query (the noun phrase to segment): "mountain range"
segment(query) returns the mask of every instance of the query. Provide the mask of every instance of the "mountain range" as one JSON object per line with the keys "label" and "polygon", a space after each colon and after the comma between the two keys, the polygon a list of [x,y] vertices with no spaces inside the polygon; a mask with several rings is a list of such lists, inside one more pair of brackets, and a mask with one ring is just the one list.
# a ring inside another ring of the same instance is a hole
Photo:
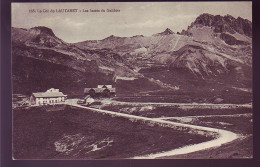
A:
{"label": "mountain range", "polygon": [[[38,91],[43,91],[51,87],[59,88],[70,96],[82,94],[84,87],[96,87],[97,84],[113,84],[117,89],[117,95],[157,95],[161,94],[176,95],[186,95],[195,98],[189,98],[188,102],[210,102],[217,98],[221,98],[225,102],[243,103],[251,101],[252,77],[252,22],[239,17],[235,18],[229,15],[223,16],[218,15],[202,14],[195,19],[185,31],[175,33],[169,28],[162,32],[148,36],[138,35],[131,37],[120,37],[112,35],[102,40],[89,40],[76,43],[68,43],[57,37],[51,29],[43,26],[35,27],[28,29],[18,28],[12,27],[12,51],[13,89],[14,93],[28,94]],[[238,97],[233,100],[229,101],[233,96]]]}

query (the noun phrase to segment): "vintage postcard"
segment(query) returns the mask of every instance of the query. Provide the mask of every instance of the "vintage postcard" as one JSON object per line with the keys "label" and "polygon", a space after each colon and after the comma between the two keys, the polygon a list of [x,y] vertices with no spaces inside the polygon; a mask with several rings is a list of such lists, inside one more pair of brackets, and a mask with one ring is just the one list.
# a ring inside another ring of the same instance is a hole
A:
{"label": "vintage postcard", "polygon": [[12,74],[13,94],[12,151],[14,160],[50,160],[149,159],[230,159],[253,158],[253,121],[252,98],[252,2],[98,2],[100,3],[11,3],[12,39]]}

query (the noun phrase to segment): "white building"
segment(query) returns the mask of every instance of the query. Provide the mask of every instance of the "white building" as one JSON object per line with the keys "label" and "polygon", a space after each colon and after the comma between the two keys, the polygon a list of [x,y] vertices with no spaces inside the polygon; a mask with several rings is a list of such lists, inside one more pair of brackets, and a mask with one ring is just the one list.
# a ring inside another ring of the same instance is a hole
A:
{"label": "white building", "polygon": [[65,95],[57,89],[52,88],[44,92],[32,93],[32,94],[30,98],[31,105],[37,105],[54,104],[60,104],[65,103],[66,99],[67,99],[67,95]]}

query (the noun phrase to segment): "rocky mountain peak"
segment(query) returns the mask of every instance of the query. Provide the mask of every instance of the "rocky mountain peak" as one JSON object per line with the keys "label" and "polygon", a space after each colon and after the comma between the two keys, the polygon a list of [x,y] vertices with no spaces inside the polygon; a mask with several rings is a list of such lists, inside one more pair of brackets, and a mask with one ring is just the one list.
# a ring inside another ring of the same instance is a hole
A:
{"label": "rocky mountain peak", "polygon": [[49,28],[44,26],[36,26],[38,27],[34,27],[30,29],[31,34],[32,33],[41,34],[52,36],[56,36],[55,35],[52,30],[52,29]]}
{"label": "rocky mountain peak", "polygon": [[168,28],[163,32],[163,33],[167,35],[169,34],[173,34],[173,31]]}
{"label": "rocky mountain peak", "polygon": [[132,38],[145,37],[142,35],[136,35],[131,37],[129,38]]}
{"label": "rocky mountain peak", "polygon": [[202,13],[204,14],[199,15],[191,25],[192,26],[199,25],[208,26],[212,26],[216,24],[216,22],[220,22],[224,20],[223,19],[220,15],[216,15],[216,16],[206,13]]}
{"label": "rocky mountain peak", "polygon": [[223,17],[227,20],[234,20],[236,19],[232,16],[228,14]]}
{"label": "rocky mountain peak", "polygon": [[247,36],[252,37],[252,22],[246,19],[239,17],[237,19],[230,15],[229,14],[225,16],[215,15],[216,16],[206,13],[204,13],[197,17],[195,21],[191,24],[188,29],[195,26],[205,26],[212,27],[215,33],[223,33],[227,32],[233,34],[236,32]]}
{"label": "rocky mountain peak", "polygon": [[[37,26],[24,31],[25,32],[20,32],[20,35],[17,36],[19,36],[28,43],[32,43],[35,45],[39,46],[54,47],[61,46],[62,44],[67,46],[68,45],[64,42],[54,34],[54,32],[50,28],[42,26]],[[25,37],[26,35],[26,39]]]}
{"label": "rocky mountain peak", "polygon": [[115,38],[117,36],[111,35],[107,38]]}
{"label": "rocky mountain peak", "polygon": [[110,36],[102,40],[115,40],[123,38],[122,39],[125,37],[119,37],[114,35],[110,35]]}
{"label": "rocky mountain peak", "polygon": [[160,33],[154,34],[155,35],[167,35],[174,34],[174,33],[171,29],[167,28],[166,27],[165,31],[164,31]]}

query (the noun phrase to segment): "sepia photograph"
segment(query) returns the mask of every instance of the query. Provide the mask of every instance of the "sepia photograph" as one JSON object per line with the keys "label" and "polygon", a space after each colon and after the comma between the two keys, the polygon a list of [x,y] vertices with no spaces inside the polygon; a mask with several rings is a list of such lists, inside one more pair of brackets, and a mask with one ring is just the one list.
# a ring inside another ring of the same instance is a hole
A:
{"label": "sepia photograph", "polygon": [[11,3],[12,94],[12,160],[109,160],[132,159],[253,159],[253,149],[252,40],[252,2],[247,1],[216,2],[99,2]]}

